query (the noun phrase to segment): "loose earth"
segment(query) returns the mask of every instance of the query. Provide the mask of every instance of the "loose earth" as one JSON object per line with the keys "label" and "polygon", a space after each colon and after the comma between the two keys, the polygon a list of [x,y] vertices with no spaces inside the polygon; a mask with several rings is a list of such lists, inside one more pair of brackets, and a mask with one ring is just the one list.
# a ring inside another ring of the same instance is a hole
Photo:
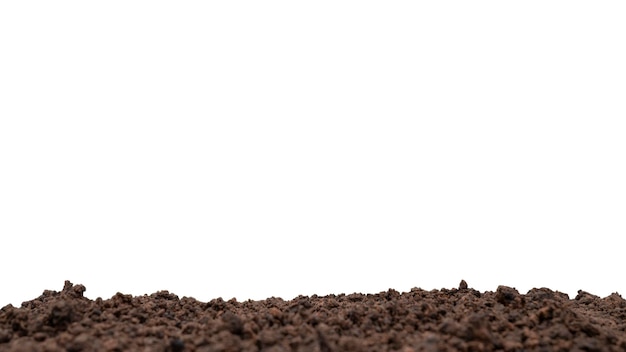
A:
{"label": "loose earth", "polygon": [[0,351],[156,351],[169,352],[192,351],[303,351],[400,351],[405,352],[434,351],[626,351],[626,301],[616,292],[604,299],[581,290],[573,300],[563,293],[544,288],[534,289],[523,295],[511,287],[499,286],[495,292],[482,292],[469,288],[464,280],[457,288],[427,291],[417,288],[402,294],[393,289],[376,294],[345,294],[322,296],[300,296],[290,301],[272,297],[261,301],[228,301],[218,298],[205,303],[188,297],[181,298],[167,291],[160,291],[150,295],[134,296],[118,293],[109,299],[90,300],[82,295],[87,288],[66,281],[61,292],[47,290],[38,298],[25,302],[18,308],[8,305],[0,309]]}

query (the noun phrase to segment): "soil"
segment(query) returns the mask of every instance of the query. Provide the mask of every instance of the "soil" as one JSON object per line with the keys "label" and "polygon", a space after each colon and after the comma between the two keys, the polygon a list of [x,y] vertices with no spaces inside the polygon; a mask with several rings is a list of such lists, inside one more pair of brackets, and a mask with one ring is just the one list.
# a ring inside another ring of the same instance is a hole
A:
{"label": "soil", "polygon": [[532,289],[525,295],[510,287],[499,286],[495,292],[480,292],[470,288],[463,280],[458,288],[427,291],[417,288],[402,294],[393,289],[376,294],[345,294],[322,296],[300,296],[290,301],[273,297],[265,300],[240,302],[218,298],[205,303],[188,297],[181,298],[167,291],[160,291],[150,295],[134,296],[118,293],[109,299],[91,300],[83,296],[86,287],[66,282],[61,292],[47,290],[38,298],[25,302],[18,308],[8,305],[0,309],[0,351],[157,351],[170,352],[193,351],[320,351],[575,351],[626,351],[626,302],[617,292],[604,299],[581,290],[573,300],[563,293],[544,288]]}

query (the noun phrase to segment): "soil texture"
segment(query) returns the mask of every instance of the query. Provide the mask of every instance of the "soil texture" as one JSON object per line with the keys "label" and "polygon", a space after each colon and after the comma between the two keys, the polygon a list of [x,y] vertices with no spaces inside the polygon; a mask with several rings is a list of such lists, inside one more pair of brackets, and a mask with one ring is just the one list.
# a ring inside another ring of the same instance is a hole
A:
{"label": "soil texture", "polygon": [[402,293],[392,289],[376,294],[352,294],[300,296],[290,300],[272,297],[261,301],[244,301],[215,299],[205,303],[189,297],[181,298],[167,291],[159,291],[150,295],[134,296],[118,293],[109,299],[91,300],[83,296],[86,287],[66,282],[61,292],[47,290],[38,298],[25,302],[18,308],[8,305],[0,309],[0,351],[159,351],[163,352],[202,351],[316,351],[403,351],[626,351],[626,302],[617,292],[604,299],[581,290],[573,300],[563,293],[544,288],[534,289],[523,295],[511,287],[499,286],[495,292],[482,292],[469,288],[464,280],[457,288],[426,291],[418,288]]}

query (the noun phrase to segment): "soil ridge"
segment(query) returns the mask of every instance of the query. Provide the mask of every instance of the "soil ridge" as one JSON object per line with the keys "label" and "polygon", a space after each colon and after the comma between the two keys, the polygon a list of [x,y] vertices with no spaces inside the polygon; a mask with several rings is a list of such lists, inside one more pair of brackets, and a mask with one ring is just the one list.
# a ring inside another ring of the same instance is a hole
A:
{"label": "soil ridge", "polygon": [[581,290],[573,300],[565,293],[537,287],[522,295],[514,287],[500,286],[494,291],[481,292],[471,289],[463,279],[457,288],[426,291],[418,288],[402,293],[392,289],[375,294],[333,294],[325,296],[299,296],[289,301],[274,297],[263,300],[241,302],[219,298],[206,302],[161,291],[149,295],[135,296],[119,293],[108,299],[91,300],[83,296],[86,287],[66,281],[61,292],[46,290],[38,298],[25,302],[18,308],[9,304],[0,309],[0,351],[154,351],[169,352],[192,351],[303,351],[404,351],[626,351],[626,301],[618,293],[602,298]]}

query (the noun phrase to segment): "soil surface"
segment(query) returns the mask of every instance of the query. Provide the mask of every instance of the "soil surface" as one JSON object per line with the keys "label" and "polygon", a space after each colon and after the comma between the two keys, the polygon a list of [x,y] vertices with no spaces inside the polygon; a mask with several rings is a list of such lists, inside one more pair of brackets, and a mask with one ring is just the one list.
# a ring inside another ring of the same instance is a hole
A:
{"label": "soil surface", "polygon": [[322,296],[301,296],[288,301],[277,298],[240,302],[218,298],[206,303],[164,291],[136,297],[119,293],[107,300],[82,297],[86,287],[66,282],[61,292],[45,290],[40,297],[23,303],[19,309],[9,304],[0,310],[0,351],[269,351],[404,351],[626,351],[626,302],[617,292],[603,299],[581,290],[573,300],[563,293],[544,288],[531,290],[525,295],[510,287],[499,286],[495,292],[480,292],[470,288],[463,280],[458,288],[427,291],[417,288],[402,294],[393,289],[376,294],[345,294]]}

